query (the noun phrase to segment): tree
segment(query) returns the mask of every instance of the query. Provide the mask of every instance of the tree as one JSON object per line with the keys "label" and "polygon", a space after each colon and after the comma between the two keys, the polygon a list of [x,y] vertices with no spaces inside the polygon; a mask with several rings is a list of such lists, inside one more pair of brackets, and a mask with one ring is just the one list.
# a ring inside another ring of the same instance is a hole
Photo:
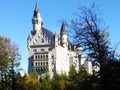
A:
{"label": "tree", "polygon": [[87,73],[88,72],[84,69],[86,68],[81,67],[79,70],[79,71],[76,72],[75,67],[73,66],[71,66],[69,74],[69,77],[66,87],[67,90],[93,90],[92,85],[92,83],[90,81],[91,75]]}
{"label": "tree", "polygon": [[10,88],[14,89],[14,84],[15,78],[17,71],[16,73],[17,68],[20,64],[20,61],[21,57],[19,53],[18,54],[18,50],[17,45],[13,44],[9,38],[3,37],[0,36],[0,72],[1,76],[2,88],[4,90],[5,87],[6,89]]}
{"label": "tree", "polygon": [[38,79],[38,74],[36,70],[34,70],[31,74],[30,76],[33,78]]}
{"label": "tree", "polygon": [[15,84],[14,88],[16,88],[18,90],[24,90],[24,77],[22,77],[20,73],[16,73],[18,74],[15,76],[14,83],[15,83],[14,86]]}
{"label": "tree", "polygon": [[[23,79],[22,79],[22,83],[20,85],[22,85],[23,89],[22,90],[40,90],[40,86],[41,86],[39,81],[38,78],[34,78],[28,75],[24,75]],[[21,90],[21,89],[20,90]]]}
{"label": "tree", "polygon": [[11,44],[8,51],[8,55],[9,59],[8,57],[9,61],[8,65],[9,73],[9,74],[11,77],[12,82],[11,80],[12,85],[12,89],[14,90],[15,89],[14,85],[15,87],[15,82],[14,84],[16,74],[17,72],[16,71],[20,64],[20,61],[21,57],[19,53],[18,54],[18,49],[16,45],[14,43],[13,45]]}
{"label": "tree", "polygon": [[71,81],[76,79],[77,71],[75,70],[75,66],[72,65],[70,68],[69,75],[69,79],[70,77]]}
{"label": "tree", "polygon": [[108,61],[108,62],[105,66],[104,70],[106,71],[104,74],[104,76],[105,80],[104,80],[106,84],[106,90],[114,90],[112,89],[116,90],[119,90],[120,88],[120,84],[119,86],[120,80],[120,72],[119,74],[120,70],[120,61],[118,60],[110,60],[112,61]]}
{"label": "tree", "polygon": [[47,73],[42,76],[41,88],[39,89],[44,90],[52,90],[51,82],[50,75]]}
{"label": "tree", "polygon": [[53,90],[66,90],[66,86],[68,81],[68,76],[67,76],[64,74],[58,75],[60,74],[56,74],[54,78],[52,80],[52,84]]}
{"label": "tree", "polygon": [[69,27],[72,31],[72,35],[73,35],[76,42],[76,44],[77,44],[83,47],[85,52],[88,56],[88,59],[95,63],[96,64],[100,67],[99,76],[100,76],[100,80],[101,90],[105,90],[106,85],[105,84],[104,80],[105,80],[104,76],[104,72],[105,72],[104,68],[106,64],[109,60],[114,59],[114,51],[112,52],[110,51],[109,40],[109,33],[105,31],[106,27],[104,25],[103,21],[98,17],[100,13],[99,9],[97,9],[96,5],[95,7],[95,3],[93,3],[90,8],[84,6],[81,8],[79,8],[79,12],[77,13],[77,17],[74,21],[73,19],[70,24],[68,24]]}
{"label": "tree", "polygon": [[8,53],[6,49],[9,44],[9,39],[5,38],[0,36],[0,75],[1,85],[1,89],[5,90],[3,89],[8,86],[7,85],[6,83],[5,85],[5,81],[7,81],[5,77],[7,72],[8,60],[8,56],[7,58],[8,54]]}

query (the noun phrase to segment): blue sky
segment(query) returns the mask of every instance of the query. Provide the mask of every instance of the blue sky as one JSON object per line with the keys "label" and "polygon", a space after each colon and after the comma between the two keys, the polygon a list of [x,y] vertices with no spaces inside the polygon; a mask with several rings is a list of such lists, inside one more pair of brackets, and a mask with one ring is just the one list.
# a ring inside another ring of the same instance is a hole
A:
{"label": "blue sky", "polygon": [[27,37],[30,32],[32,29],[32,24],[31,20],[33,15],[33,11],[35,7],[36,1],[38,1],[38,4],[43,22],[45,27],[50,30],[54,33],[59,31],[61,24],[60,22],[62,19],[68,21],[75,18],[75,17],[74,13],[77,12],[77,8],[81,5],[89,5],[91,1],[96,1],[97,4],[103,9],[103,13],[102,17],[108,27],[107,31],[110,32],[110,39],[113,46],[114,47],[120,40],[119,35],[120,37],[120,30],[119,32],[120,27],[118,26],[120,26],[119,21],[120,23],[120,0],[1,0],[0,5],[0,35],[3,36],[8,37],[14,42],[18,45],[20,54],[22,55],[21,65],[21,69],[22,67],[27,73],[28,62],[27,58],[28,54],[27,49]]}

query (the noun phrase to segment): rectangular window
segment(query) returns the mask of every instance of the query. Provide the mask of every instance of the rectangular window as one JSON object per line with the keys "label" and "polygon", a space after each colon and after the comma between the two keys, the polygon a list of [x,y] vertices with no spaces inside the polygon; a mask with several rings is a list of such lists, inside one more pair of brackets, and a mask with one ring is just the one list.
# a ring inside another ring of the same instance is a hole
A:
{"label": "rectangular window", "polygon": [[42,49],[41,48],[41,52],[44,52],[46,50]]}
{"label": "rectangular window", "polygon": [[37,49],[33,49],[33,52],[37,52]]}
{"label": "rectangular window", "polygon": [[44,39],[42,38],[41,42],[44,43]]}

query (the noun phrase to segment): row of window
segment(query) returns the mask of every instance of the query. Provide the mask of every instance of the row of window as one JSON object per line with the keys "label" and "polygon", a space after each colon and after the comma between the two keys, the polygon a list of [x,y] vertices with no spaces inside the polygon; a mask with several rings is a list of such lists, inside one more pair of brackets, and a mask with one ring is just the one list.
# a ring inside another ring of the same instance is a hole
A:
{"label": "row of window", "polygon": [[34,56],[34,60],[48,60],[48,54],[37,54],[35,55]]}
{"label": "row of window", "polygon": [[48,48],[48,50],[46,50],[43,48],[39,50],[35,49],[33,49],[33,51],[34,53],[39,52],[51,51],[52,49],[53,48]]}
{"label": "row of window", "polygon": [[[41,43],[45,43],[45,39],[47,42],[47,39],[41,38]],[[36,41],[37,43],[37,39],[36,38],[34,43],[33,41],[33,44],[34,46]],[[48,43],[51,43],[51,40],[48,40]]]}
{"label": "row of window", "polygon": [[[48,38],[44,33],[43,33],[40,34],[44,36],[43,37],[46,41]],[[40,38],[40,36],[37,37]],[[41,37],[41,38],[42,38],[42,37]]]}
{"label": "row of window", "polygon": [[[42,43],[46,42],[45,41],[42,37],[41,42]],[[33,45],[35,45],[35,42],[33,42]],[[37,42],[37,39],[34,40]]]}
{"label": "row of window", "polygon": [[[33,49],[33,52],[37,52],[37,49]],[[43,52],[46,50],[42,49],[39,51]]]}
{"label": "row of window", "polygon": [[[48,66],[48,62],[35,62],[34,66],[35,65],[36,66]],[[33,65],[32,65],[32,66],[33,66]]]}

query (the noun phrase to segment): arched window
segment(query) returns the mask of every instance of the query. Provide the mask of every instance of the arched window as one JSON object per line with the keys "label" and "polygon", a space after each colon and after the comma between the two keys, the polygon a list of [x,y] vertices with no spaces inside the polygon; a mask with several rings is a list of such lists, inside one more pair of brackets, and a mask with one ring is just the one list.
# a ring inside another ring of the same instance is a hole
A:
{"label": "arched window", "polygon": [[48,55],[46,55],[46,59],[48,59]]}
{"label": "arched window", "polygon": [[43,65],[45,65],[45,62],[43,62]]}
{"label": "arched window", "polygon": [[35,55],[35,59],[37,59],[37,55]]}
{"label": "arched window", "polygon": [[38,59],[40,59],[40,56],[38,54]]}
{"label": "arched window", "polygon": [[36,61],[36,65],[37,67],[37,63]]}
{"label": "arched window", "polygon": [[45,60],[45,55],[43,55],[43,60]]}
{"label": "arched window", "polygon": [[41,54],[41,61],[43,59]]}

